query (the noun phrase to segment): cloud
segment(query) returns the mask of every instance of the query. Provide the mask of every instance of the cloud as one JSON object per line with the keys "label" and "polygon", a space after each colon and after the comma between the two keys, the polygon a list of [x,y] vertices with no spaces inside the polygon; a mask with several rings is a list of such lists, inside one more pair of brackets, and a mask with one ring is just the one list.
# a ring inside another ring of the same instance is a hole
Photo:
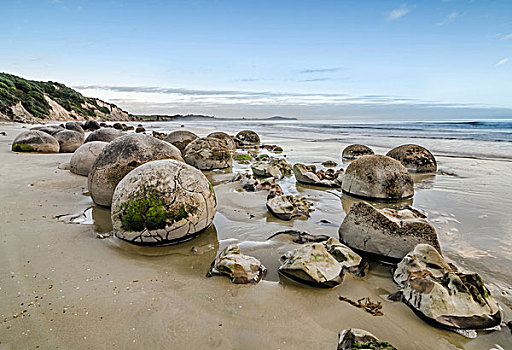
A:
{"label": "cloud", "polygon": [[313,78],[309,79],[297,80],[300,82],[310,82],[327,81],[332,79],[329,78]]}
{"label": "cloud", "polygon": [[336,72],[345,69],[342,67],[329,67],[327,68],[308,69],[301,70],[299,73],[305,74],[320,73]]}
{"label": "cloud", "polygon": [[404,16],[409,13],[412,9],[411,7],[406,4],[404,4],[399,7],[393,10],[388,14],[387,19],[390,21],[396,20]]}
{"label": "cloud", "polygon": [[508,58],[504,58],[495,63],[494,66],[500,66],[507,63],[510,59],[507,57]]}
{"label": "cloud", "polygon": [[502,35],[500,38],[500,40],[507,40],[512,39],[512,33],[506,35]]}
{"label": "cloud", "polygon": [[453,22],[456,18],[460,16],[462,14],[455,12],[451,12],[446,18],[441,21],[435,24],[441,26],[442,26],[449,23]]}

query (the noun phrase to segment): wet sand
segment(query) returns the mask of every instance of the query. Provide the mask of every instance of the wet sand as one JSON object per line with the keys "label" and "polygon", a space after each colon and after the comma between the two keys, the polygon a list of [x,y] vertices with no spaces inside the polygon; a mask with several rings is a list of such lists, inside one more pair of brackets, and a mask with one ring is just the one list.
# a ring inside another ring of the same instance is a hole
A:
{"label": "wet sand", "polygon": [[[278,231],[293,228],[315,234],[337,235],[338,228],[350,204],[350,199],[339,200],[340,193],[298,185],[292,180],[283,181],[284,192],[301,193],[314,202],[316,209],[309,220],[281,221],[269,215],[265,207],[266,192],[252,193],[240,192],[238,184],[224,182],[231,174],[207,174],[214,182],[219,205],[213,227],[192,241],[166,248],[144,248],[132,246],[113,238],[99,239],[97,234],[109,231],[108,210],[95,207],[87,193],[87,179],[56,167],[69,160],[70,154],[23,154],[10,151],[10,142],[22,130],[20,125],[0,125],[0,131],[6,131],[8,136],[0,136],[0,316],[0,348],[15,349],[53,348],[100,349],[112,348],[131,349],[336,349],[338,332],[345,328],[363,328],[401,349],[488,349],[499,343],[505,350],[512,342],[512,336],[507,328],[491,333],[482,332],[476,339],[468,339],[455,333],[431,327],[415,315],[405,304],[387,301],[384,297],[397,290],[391,278],[389,267],[374,263],[368,276],[358,279],[347,274],[341,287],[328,290],[311,288],[278,278],[277,271],[281,254],[297,245],[281,237],[266,241],[267,237]],[[497,198],[488,199],[496,189],[507,195],[507,164],[488,160],[464,160],[441,157],[440,168],[457,175],[439,175],[419,181],[416,186],[415,205],[426,210],[437,228],[445,254],[464,268],[470,267],[481,274],[505,308],[505,320],[510,319],[510,256],[510,206]],[[233,285],[226,277],[205,278],[206,273],[218,250],[235,241],[243,252],[258,257],[269,270],[265,280],[254,286]],[[337,161],[343,145],[306,143],[296,140],[275,140],[262,133],[263,142],[282,144],[289,162],[321,162],[328,159]],[[338,300],[339,295],[355,299],[366,297],[382,302],[384,316],[377,317]],[[509,245],[493,244],[489,229],[506,236]],[[478,239],[491,241],[488,250],[478,248]],[[465,181],[461,191],[460,181]]]}

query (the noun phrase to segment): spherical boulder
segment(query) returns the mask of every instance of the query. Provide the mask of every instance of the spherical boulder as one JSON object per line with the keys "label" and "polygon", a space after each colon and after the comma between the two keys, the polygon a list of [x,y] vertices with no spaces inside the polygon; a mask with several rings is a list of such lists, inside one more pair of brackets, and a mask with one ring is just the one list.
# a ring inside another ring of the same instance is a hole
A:
{"label": "spherical boulder", "polygon": [[96,121],[92,120],[89,120],[84,123],[83,128],[85,130],[96,130],[101,128],[100,124]]}
{"label": "spherical boulder", "polygon": [[348,146],[343,150],[342,154],[342,158],[346,160],[353,160],[365,155],[373,155],[374,153],[372,149],[367,146],[359,144],[353,144]]}
{"label": "spherical boulder", "polygon": [[259,135],[255,132],[250,130],[242,130],[244,131],[240,131],[235,137],[235,140],[237,147],[241,148],[248,147],[258,147],[260,144],[260,139]]}
{"label": "spherical boulder", "polygon": [[187,145],[198,138],[199,137],[195,134],[189,131],[183,130],[180,130],[172,132],[165,137],[164,140],[165,141],[170,143],[179,149],[182,154],[184,154],[184,151]]}
{"label": "spherical boulder", "polygon": [[60,148],[59,143],[54,137],[42,131],[36,130],[31,130],[29,131],[25,131],[18,135],[17,135],[12,144],[12,151],[19,152],[30,152],[53,153],[58,153]]}
{"label": "spherical boulder", "polygon": [[172,159],[183,161],[180,153],[178,149],[169,143],[159,140],[151,136],[142,134],[128,134],[114,140],[108,144],[98,156],[91,167],[88,179],[88,188],[95,203],[105,206],[110,206],[112,201],[112,196],[117,185],[125,175],[135,168],[150,161],[165,159]]}
{"label": "spherical boulder", "polygon": [[82,128],[82,124],[79,122],[68,122],[65,124],[65,128],[69,130],[72,130],[80,132],[80,133],[84,134],[84,129]]}
{"label": "spherical boulder", "polygon": [[80,146],[73,154],[70,161],[70,171],[76,174],[84,176],[88,176],[92,165],[105,146],[109,145],[107,142],[97,141],[91,141]]}
{"label": "spherical boulder", "polygon": [[402,164],[394,159],[386,156],[378,155],[367,155],[357,159],[350,164],[346,169],[342,185],[342,191],[353,196],[358,197],[387,201],[398,201],[410,198],[414,195],[414,184],[410,175]]}
{"label": "spherical boulder", "polygon": [[198,138],[189,144],[185,149],[183,153],[183,156],[187,164],[191,165],[199,169],[203,170],[220,169],[230,167],[232,166],[232,156],[224,141],[214,138]]}
{"label": "spherical boulder", "polygon": [[97,141],[110,142],[115,139],[123,135],[123,131],[112,128],[102,128],[96,130],[90,134],[88,136],[85,141],[85,143],[93,141]]}
{"label": "spherical boulder", "polygon": [[72,153],[81,146],[84,142],[84,135],[77,131],[65,129],[53,135],[59,143],[60,147],[60,153]]}
{"label": "spherical boulder", "polygon": [[216,199],[213,187],[201,172],[190,165],[174,160],[159,160],[149,162],[133,170],[125,176],[117,186],[113,196],[111,215],[114,233],[119,238],[140,245],[161,245],[175,243],[190,239],[211,225],[216,212]]}
{"label": "spherical boulder", "polygon": [[226,133],[222,132],[215,132],[211,133],[206,137],[215,138],[222,140],[226,143],[227,148],[231,151],[235,151],[236,149],[236,144],[232,137]]}
{"label": "spherical boulder", "polygon": [[394,148],[387,153],[387,157],[388,156],[397,160],[410,172],[421,173],[435,173],[437,170],[437,163],[435,157],[425,148],[421,146],[413,144],[406,144]]}
{"label": "spherical boulder", "polygon": [[30,130],[36,130],[41,131],[53,136],[54,135],[59,132],[66,129],[61,126],[57,125],[50,125],[48,126],[39,126],[31,128]]}

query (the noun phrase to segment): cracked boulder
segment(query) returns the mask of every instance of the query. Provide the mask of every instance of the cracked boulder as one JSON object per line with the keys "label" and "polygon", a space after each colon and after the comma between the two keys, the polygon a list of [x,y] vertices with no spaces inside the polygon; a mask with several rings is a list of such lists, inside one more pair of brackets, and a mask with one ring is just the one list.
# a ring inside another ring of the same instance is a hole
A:
{"label": "cracked boulder", "polygon": [[347,168],[343,179],[342,188],[343,192],[353,196],[358,197],[391,202],[396,201],[400,201],[411,198],[414,194],[414,184],[412,178],[403,165],[395,159],[386,156],[378,155],[368,155],[357,159],[350,164]]}
{"label": "cracked boulder", "polygon": [[349,329],[346,329],[339,333],[338,338],[338,345],[337,350],[354,350],[358,349],[379,350],[396,350],[396,348],[387,342],[381,341],[371,333],[365,330],[353,328]]}
{"label": "cracked boulder", "polygon": [[236,144],[234,140],[231,136],[224,132],[214,132],[207,135],[207,137],[212,138],[216,138],[222,140],[226,143],[226,147],[232,152],[236,152]]}
{"label": "cracked boulder", "polygon": [[373,206],[365,202],[356,202],[351,207],[339,229],[339,236],[340,240],[355,250],[378,260],[395,263],[399,261],[418,244],[425,243],[430,244],[440,251],[440,246],[435,228],[427,221],[426,216],[417,210],[408,206],[401,209],[377,209]]}
{"label": "cracked boulder", "polygon": [[415,312],[428,321],[440,327],[456,330],[474,330],[491,328],[500,325],[502,317],[498,303],[492,296],[479,275],[462,273],[455,267],[447,263],[435,248],[426,244],[420,244],[413,249],[397,266],[393,276],[394,280],[401,288],[401,300],[411,307]]}
{"label": "cracked boulder", "polygon": [[354,144],[347,146],[342,152],[342,159],[347,160],[353,160],[357,159],[362,156],[367,155],[372,155],[375,153],[372,149],[367,146],[359,144]]}
{"label": "cracked boulder", "polygon": [[86,137],[85,143],[92,142],[90,141],[95,141],[110,142],[119,137],[123,136],[123,131],[112,128],[101,128],[94,131]]}
{"label": "cracked boulder", "polygon": [[91,141],[93,142],[86,143],[79,147],[73,154],[70,161],[70,171],[76,174],[84,176],[88,176],[92,165],[105,146],[109,145],[107,142],[97,141]]}
{"label": "cracked boulder", "polygon": [[399,161],[409,172],[418,173],[435,173],[437,170],[437,163],[435,157],[425,148],[421,146],[413,144],[405,144],[392,149],[386,155]]}
{"label": "cracked boulder", "polygon": [[191,165],[201,170],[207,170],[228,168],[232,166],[232,156],[224,141],[216,138],[199,138],[188,144],[183,153],[183,157],[187,164]]}
{"label": "cracked boulder", "polygon": [[211,225],[216,212],[216,199],[213,187],[202,173],[197,169],[179,161],[168,159],[148,162],[131,171],[120,181],[115,190],[112,201],[111,216],[114,234],[119,238],[134,244],[145,245],[163,245],[176,243],[190,239]]}
{"label": "cracked boulder", "polygon": [[266,272],[266,269],[259,260],[253,257],[242,254],[239,248],[235,243],[225,248],[213,262],[207,277],[210,277],[216,275],[224,275],[230,277],[232,282],[236,284],[258,283],[264,276]]}
{"label": "cracked boulder", "polygon": [[172,132],[165,137],[164,140],[165,141],[170,143],[179,149],[182,154],[183,155],[184,155],[184,151],[187,145],[198,138],[198,136],[192,132],[184,130],[180,130]]}
{"label": "cracked boulder", "polygon": [[269,198],[266,203],[267,209],[275,216],[280,219],[287,221],[297,217],[308,218],[312,209],[312,203],[305,198],[300,196],[286,195],[282,195],[271,198]]}
{"label": "cracked boulder", "polygon": [[59,142],[60,148],[60,153],[72,153],[81,146],[84,142],[84,134],[77,131],[64,129],[65,130],[60,131],[54,135],[55,139]]}
{"label": "cracked boulder", "polygon": [[238,148],[255,148],[259,147],[261,141],[259,136],[256,132],[249,130],[243,130],[238,133],[235,137],[235,141]]}
{"label": "cracked boulder", "polygon": [[326,187],[338,187],[341,185],[343,176],[343,169],[336,170],[332,169],[328,169],[327,171],[317,171],[316,166],[312,165],[306,165],[298,163],[293,165],[293,172],[297,181],[304,184]]}
{"label": "cracked boulder", "polygon": [[49,134],[42,131],[36,130],[28,130],[30,131],[25,131],[16,136],[16,137],[13,141],[11,149],[15,152],[29,152],[52,153],[58,153],[60,148],[59,142],[55,138]]}
{"label": "cracked boulder", "polygon": [[125,175],[135,168],[150,161],[164,159],[172,159],[183,161],[181,154],[177,148],[166,142],[144,134],[128,134],[114,140],[107,145],[98,156],[91,167],[88,179],[88,188],[95,203],[104,206],[110,206],[112,202],[112,196],[117,185]]}

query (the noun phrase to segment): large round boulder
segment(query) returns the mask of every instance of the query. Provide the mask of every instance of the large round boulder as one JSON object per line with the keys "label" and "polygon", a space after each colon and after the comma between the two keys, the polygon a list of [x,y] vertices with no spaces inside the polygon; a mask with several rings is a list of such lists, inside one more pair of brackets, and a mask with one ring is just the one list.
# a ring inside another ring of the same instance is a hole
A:
{"label": "large round boulder", "polygon": [[343,192],[347,193],[353,196],[358,197],[387,201],[398,201],[410,198],[414,195],[414,184],[410,175],[402,164],[396,160],[387,156],[377,155],[368,155],[357,159],[350,164],[347,168],[343,179],[342,188]]}
{"label": "large round boulder", "polygon": [[81,146],[84,142],[84,135],[77,131],[69,130],[65,129],[53,135],[59,143],[60,147],[60,153],[72,153]]}
{"label": "large round boulder", "polygon": [[88,136],[85,141],[85,143],[93,141],[97,141],[110,142],[115,139],[123,135],[123,131],[112,128],[102,128],[96,130],[90,134]]}
{"label": "large round boulder", "polygon": [[374,151],[370,148],[367,146],[359,144],[353,144],[348,146],[343,150],[342,154],[342,158],[346,160],[353,160],[365,155],[373,155]]}
{"label": "large round boulder", "polygon": [[234,152],[236,149],[236,144],[234,140],[231,136],[226,133],[222,132],[212,132],[214,133],[210,133],[207,137],[212,138],[216,138],[222,140],[226,143],[226,145],[229,150]]}
{"label": "large round boulder", "polygon": [[108,143],[100,141],[91,141],[80,146],[73,154],[70,161],[70,171],[74,173],[79,175],[88,176],[92,165],[98,156]]}
{"label": "large round boulder", "polygon": [[61,131],[65,129],[61,126],[57,125],[50,125],[48,126],[39,126],[31,128],[30,130],[36,130],[44,132],[52,136]]}
{"label": "large round boulder", "polygon": [[42,131],[36,130],[32,130],[28,131],[25,131],[18,135],[17,135],[12,144],[12,151],[19,152],[30,152],[53,153],[58,153],[60,148],[59,143],[54,137],[49,134]]}
{"label": "large round boulder", "polygon": [[93,120],[89,120],[84,123],[83,128],[85,130],[96,130],[101,128],[100,124],[97,121]]}
{"label": "large round boulder", "polygon": [[111,215],[114,233],[117,237],[135,244],[144,245],[159,245],[170,244],[190,239],[211,225],[216,212],[216,197],[212,186],[204,175],[198,170],[182,162],[174,160],[159,160],[149,162],[133,170],[125,176],[117,186],[113,196]]}
{"label": "large round boulder", "polygon": [[197,139],[199,139],[197,135],[189,131],[183,130],[180,130],[172,132],[165,137],[164,140],[165,141],[170,143],[179,149],[182,154],[184,154],[184,151],[188,144]]}
{"label": "large round boulder", "polygon": [[387,153],[387,157],[388,156],[397,160],[410,172],[421,173],[435,173],[437,170],[437,163],[435,157],[425,148],[421,146],[413,144],[406,144],[394,148]]}
{"label": "large round boulder", "polygon": [[224,141],[214,138],[199,138],[188,144],[183,153],[183,156],[187,164],[189,164],[199,169],[204,170],[220,169],[230,167],[232,166],[232,156]]}
{"label": "large round boulder", "polygon": [[180,153],[178,149],[169,143],[159,140],[151,136],[142,134],[129,134],[118,138],[109,143],[98,156],[91,167],[88,179],[88,188],[95,203],[105,206],[110,206],[112,201],[112,196],[117,185],[125,175],[135,168],[150,161],[165,159],[172,159],[183,161]]}
{"label": "large round boulder", "polygon": [[242,148],[249,147],[247,148],[255,147],[259,147],[260,143],[260,139],[259,135],[255,132],[250,130],[242,130],[244,131],[240,131],[235,137],[235,140],[237,147]]}
{"label": "large round boulder", "polygon": [[84,128],[83,130],[82,125],[80,122],[76,122],[77,121],[73,122],[68,122],[65,124],[65,128],[69,130],[72,130],[77,131],[83,134],[84,134]]}

